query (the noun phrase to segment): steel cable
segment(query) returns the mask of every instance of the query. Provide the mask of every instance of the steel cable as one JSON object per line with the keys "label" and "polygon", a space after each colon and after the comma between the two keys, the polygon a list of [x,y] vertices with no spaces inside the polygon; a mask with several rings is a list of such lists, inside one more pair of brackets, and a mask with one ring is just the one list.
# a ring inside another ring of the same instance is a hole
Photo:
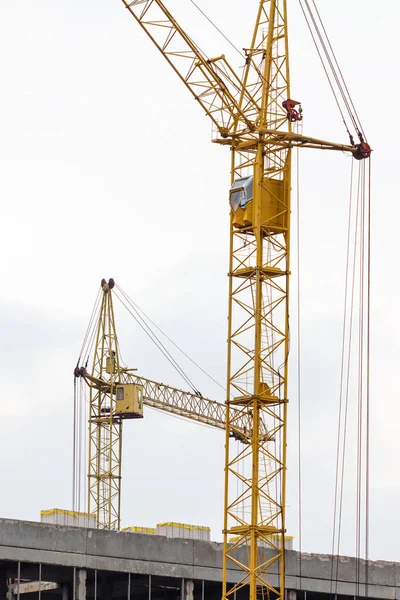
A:
{"label": "steel cable", "polygon": [[371,158],[369,158],[368,163],[367,216],[367,285],[367,309],[366,356],[366,434],[365,461],[365,587],[364,594],[367,599],[369,595],[369,515],[370,507],[370,475],[369,471],[370,467],[370,341],[371,299]]}
{"label": "steel cable", "polygon": [[[365,524],[365,557],[366,563],[364,596],[367,596],[369,542],[369,437],[370,371],[370,254],[371,250],[370,243],[371,226],[370,215],[370,161],[364,161],[361,167],[362,177],[361,192],[362,214],[362,225],[360,235],[360,285],[359,328],[359,352],[358,427],[357,452],[357,503],[356,514],[357,518],[356,537],[356,594],[359,598],[362,594],[361,585],[362,581],[361,572],[363,523]],[[363,521],[363,509],[365,513],[365,521]],[[363,503],[363,497],[365,497],[365,507]]]}
{"label": "steel cable", "polygon": [[76,425],[77,403],[76,378],[74,375],[74,399],[73,422],[73,458],[72,481],[72,510],[75,511],[76,509],[76,449],[77,451],[76,442]]}
{"label": "steel cable", "polygon": [[355,107],[349,91],[347,85],[336,57],[336,55],[331,44],[324,25],[318,9],[316,5],[315,0],[312,0],[315,10],[317,14],[327,41],[339,73],[351,105],[355,116],[357,120],[359,128],[364,137],[364,132],[356,109]]}
{"label": "steel cable", "polygon": [[[335,83],[345,108],[357,135],[361,141],[366,140],[362,126],[347,85],[337,59],[320,14],[316,5],[315,0],[311,0],[315,11],[314,14],[308,0],[299,0],[299,4],[305,19],[330,87],[352,145],[354,144],[354,140],[351,134],[348,126],[333,83]],[[328,72],[328,66],[331,73]]]}
{"label": "steel cable", "polygon": [[340,455],[340,451],[342,419],[343,401],[343,388],[345,361],[346,335],[348,295],[349,279],[350,249],[351,228],[353,185],[354,162],[351,160],[350,191],[348,217],[346,255],[345,282],[343,317],[341,357],[340,384],[338,419],[337,448],[336,455],[336,465],[335,488],[334,499],[333,522],[331,574],[331,588],[330,593],[333,594],[333,579],[334,561],[336,534],[336,521],[338,498],[339,489]]}
{"label": "steel cable", "polygon": [[[359,165],[357,185],[357,201],[354,220],[354,235],[352,231],[352,193],[353,185],[351,176],[349,219],[347,242],[345,292],[342,340],[339,411],[336,459],[336,471],[332,547],[331,580],[331,594],[337,593],[338,575],[338,556],[340,552],[346,458],[346,444],[349,433],[348,426],[348,418],[350,397],[351,363],[355,362],[356,370],[354,382],[355,388],[354,394],[356,419],[355,448],[355,546],[356,569],[355,578],[355,597],[360,597],[362,580],[362,540],[365,535],[365,558],[367,562],[365,572],[365,586],[368,580],[369,531],[369,485],[370,387],[370,286],[371,226],[370,161],[363,161]],[[353,250],[350,257],[350,241],[352,237]],[[353,344],[353,334],[357,336]]]}
{"label": "steel cable", "polygon": [[152,341],[174,368],[183,378],[195,394],[200,394],[194,384],[177,362],[168,351],[162,342],[157,337],[141,316],[138,313],[134,307],[129,307],[119,295],[117,291],[115,294],[118,299],[141,328]]}
{"label": "steel cable", "polygon": [[190,0],[190,1],[196,8],[206,19],[216,30],[231,46],[242,58],[245,58],[244,54],[236,47],[233,43],[223,32],[212,20],[198,5],[194,0]]}
{"label": "steel cable", "polygon": [[360,598],[360,572],[361,550],[361,542],[362,484],[363,442],[363,400],[364,378],[363,374],[364,358],[364,322],[365,318],[364,309],[364,275],[365,261],[364,257],[365,251],[365,161],[360,166],[361,176],[360,197],[361,195],[360,226],[360,267],[359,290],[359,313],[358,336],[358,386],[357,419],[357,442],[356,465],[356,478],[357,482],[356,495],[356,537],[355,541],[356,553],[356,597]]}
{"label": "steel cable", "polygon": [[[300,557],[299,564],[299,588],[302,589],[302,475],[302,469],[301,458],[302,450],[301,427],[301,393],[302,389],[301,380],[301,300],[300,277],[300,167],[299,148],[296,148],[296,163],[297,209],[296,217],[297,247],[297,339],[297,393],[298,399],[297,403],[298,409],[298,516],[299,546]],[[297,122],[296,133],[299,128]]]}
{"label": "steel cable", "polygon": [[[355,294],[357,245],[359,228],[360,180],[360,171],[359,171],[357,191],[357,200],[355,212],[354,235],[352,257],[348,251],[346,262],[346,272],[349,276],[350,280],[350,304],[348,308],[344,307],[344,324],[343,335],[346,343],[342,346],[342,356],[341,360],[343,367],[341,371],[340,390],[341,398],[339,402],[339,407],[343,406],[343,411],[339,412],[338,425],[337,463],[340,465],[336,472],[335,493],[335,507],[337,511],[334,517],[334,524],[333,529],[337,539],[333,538],[333,543],[331,573],[331,595],[335,583],[335,594],[337,593],[338,573],[338,557],[340,550],[343,505],[344,479],[346,460],[346,446],[348,426],[348,418],[350,383],[351,351],[352,347]],[[347,331],[345,328],[346,316],[349,312]],[[351,231],[351,214],[350,212],[349,229]],[[347,298],[347,286],[346,282],[345,298]],[[348,234],[348,240],[350,248],[350,238]],[[350,257],[351,263],[348,263]]]}
{"label": "steel cable", "polygon": [[339,76],[335,68],[334,63],[329,53],[322,34],[319,28],[316,20],[309,5],[308,0],[304,0],[308,10],[316,32],[318,37],[326,59],[331,70],[332,74],[337,86],[350,118],[356,131],[358,131],[358,127],[357,122],[352,112],[350,104],[347,98],[342,84]]}
{"label": "steel cable", "polygon": [[313,32],[304,8],[300,0],[299,3],[304,16],[316,49],[318,54],[332,92],[336,103],[340,113],[347,132],[350,137],[351,135],[341,107],[338,99],[333,85],[329,76],[327,69],[323,60],[322,55],[317,43]]}
{"label": "steel cable", "polygon": [[122,289],[120,286],[116,285],[117,289],[121,292],[129,303],[133,306],[161,333],[164,337],[196,367],[211,380],[222,389],[226,392],[226,388],[221,384],[214,378],[194,360],[177,344],[147,315]]}
{"label": "steel cable", "polygon": [[79,355],[78,362],[77,364],[79,365],[81,358],[86,352],[86,346],[89,338],[90,338],[93,326],[94,326],[94,317],[98,310],[98,306],[100,301],[100,294],[101,290],[99,288],[96,298],[92,311],[87,329],[86,330],[84,338]]}

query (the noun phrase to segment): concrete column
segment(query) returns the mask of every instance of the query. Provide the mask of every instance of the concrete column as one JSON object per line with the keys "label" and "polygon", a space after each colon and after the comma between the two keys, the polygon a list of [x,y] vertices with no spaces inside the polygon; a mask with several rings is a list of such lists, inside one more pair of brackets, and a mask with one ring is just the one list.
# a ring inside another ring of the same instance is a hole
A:
{"label": "concrete column", "polygon": [[76,593],[76,600],[86,600],[86,578],[87,576],[86,569],[79,569],[77,570]]}
{"label": "concrete column", "polygon": [[287,590],[287,600],[297,600],[297,591],[295,590]]}
{"label": "concrete column", "polygon": [[68,584],[64,584],[62,587],[62,600],[68,600]]}
{"label": "concrete column", "polygon": [[191,580],[185,580],[185,600],[194,600],[194,582]]}

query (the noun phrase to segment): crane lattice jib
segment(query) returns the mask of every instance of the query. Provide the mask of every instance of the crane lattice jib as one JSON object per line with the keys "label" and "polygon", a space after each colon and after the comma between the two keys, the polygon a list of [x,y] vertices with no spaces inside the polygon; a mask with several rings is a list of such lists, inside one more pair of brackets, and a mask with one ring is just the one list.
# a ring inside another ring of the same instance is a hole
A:
{"label": "crane lattice jib", "polygon": [[[243,88],[242,83],[223,55],[217,58],[209,59],[178,24],[171,14],[160,0],[135,0],[130,2],[122,0],[125,6],[157,47],[210,118],[221,135],[225,136],[231,134],[234,128],[238,129],[238,122],[243,130],[247,130],[253,126],[239,105],[238,100]],[[254,99],[244,90],[247,105],[252,105]]]}
{"label": "crane lattice jib", "polygon": [[[241,588],[248,586],[250,600],[267,597],[284,600],[285,576],[284,536],[285,532],[287,411],[288,396],[290,227],[291,152],[294,146],[345,151],[356,154],[356,147],[310,138],[292,129],[290,114],[283,104],[290,100],[287,16],[286,0],[260,0],[250,46],[245,51],[245,67],[240,81],[224,59],[209,60],[182,29],[160,0],[121,0],[208,114],[221,135],[213,141],[230,147],[231,153],[231,187],[227,399],[226,425],[223,578],[223,599],[234,598]],[[245,411],[252,415],[252,433],[248,444],[238,446],[230,442],[231,434],[238,427],[237,418]],[[234,585],[227,586],[227,568],[239,568],[240,577]],[[246,563],[239,562],[236,551],[242,544],[248,547]],[[245,182],[250,193],[246,200],[234,194],[244,190]],[[271,576],[271,570],[279,575]]]}
{"label": "crane lattice jib", "polygon": [[[99,379],[85,372],[83,376],[89,387],[108,395],[109,401],[102,408],[103,412],[96,418],[107,421],[114,400],[110,395],[115,393],[115,387],[121,383],[129,383],[143,387],[143,404],[151,407],[213,427],[224,430],[226,426],[226,409],[225,404],[207,398],[197,393],[189,392],[132,374],[131,370],[122,368],[117,379],[115,378],[113,388],[110,380]],[[253,422],[251,411],[247,409],[234,409],[235,419],[235,427],[231,432],[232,437],[245,444],[251,441]],[[114,415],[113,421],[117,422],[122,417]],[[264,436],[270,435],[264,429]]]}
{"label": "crane lattice jib", "polygon": [[[188,418],[213,427],[225,430],[226,426],[226,408],[224,404],[211,400],[200,395],[185,391],[154,381],[138,376],[130,374],[125,376],[122,372],[122,379],[134,384],[143,386],[143,400],[144,404],[170,413],[176,415]],[[235,427],[231,432],[231,436],[247,444],[251,438],[252,432],[252,417],[248,410],[243,408],[235,410]],[[264,429],[264,436],[267,432]]]}

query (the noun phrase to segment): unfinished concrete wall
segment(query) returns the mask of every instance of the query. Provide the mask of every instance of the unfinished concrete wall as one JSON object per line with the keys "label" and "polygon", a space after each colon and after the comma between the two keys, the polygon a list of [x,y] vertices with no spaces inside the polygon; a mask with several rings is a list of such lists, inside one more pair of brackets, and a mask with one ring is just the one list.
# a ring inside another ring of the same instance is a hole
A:
{"label": "unfinished concrete wall", "polygon": [[[43,581],[57,581],[52,574],[56,569],[58,575],[64,569],[70,578],[71,569],[114,573],[113,577],[127,575],[173,578],[185,581],[220,583],[222,578],[222,544],[195,540],[167,538],[161,536],[103,531],[19,521],[0,519],[0,562],[12,570],[10,564],[24,563],[24,568],[28,573],[30,565],[41,564],[43,569]],[[392,562],[370,562],[367,573],[365,562],[361,562],[359,571],[360,585],[356,585],[357,565],[355,558],[339,557],[337,564],[338,581],[333,593],[350,596],[360,595],[372,598],[400,600],[400,564]],[[333,557],[327,555],[303,554],[289,550],[286,554],[287,566],[286,587],[291,590],[304,590],[310,593],[323,594],[332,593],[331,573]],[[228,581],[233,583],[241,578],[241,572],[233,564],[228,572]],[[277,563],[271,568],[271,584],[278,586]],[[245,562],[247,552],[242,548],[238,553],[238,558]],[[368,591],[364,583],[368,574]]]}

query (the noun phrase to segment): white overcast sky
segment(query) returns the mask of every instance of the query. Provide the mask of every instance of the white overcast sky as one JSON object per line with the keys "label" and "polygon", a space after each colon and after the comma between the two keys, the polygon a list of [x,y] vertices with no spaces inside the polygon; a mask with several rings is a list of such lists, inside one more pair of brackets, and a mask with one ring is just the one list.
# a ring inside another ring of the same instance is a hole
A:
{"label": "white overcast sky", "polygon": [[[38,520],[41,508],[71,508],[73,370],[101,278],[114,277],[133,299],[216,379],[225,382],[228,238],[229,151],[209,143],[212,129],[200,109],[118,0],[0,1],[0,138],[1,252],[0,357],[2,428],[0,437],[1,517]],[[400,486],[398,475],[400,453],[398,273],[399,235],[397,120],[400,4],[395,0],[379,4],[370,0],[319,1],[319,7],[373,149],[372,382],[371,557],[400,561],[398,546]],[[351,158],[304,150],[301,159],[301,257],[303,376],[303,550],[328,553],[331,545],[334,471],[335,417],[337,411],[348,184]],[[127,422],[124,433],[123,525],[151,525],[168,520],[210,525],[217,540],[222,526],[223,434],[149,410],[142,422]],[[304,103],[304,131],[317,137],[348,142],[296,0],[289,0],[293,97]],[[124,360],[142,375],[179,386],[185,385],[120,311],[116,314]],[[248,45],[258,0],[200,0],[200,4],[239,48]],[[226,53],[236,68],[242,61],[186,0],[170,0],[168,6],[210,57]],[[298,536],[297,513],[296,401],[294,386],[290,408],[288,516],[288,533]],[[355,499],[347,493],[342,553],[355,554],[352,513]],[[187,366],[203,394],[223,400],[220,389]]]}

